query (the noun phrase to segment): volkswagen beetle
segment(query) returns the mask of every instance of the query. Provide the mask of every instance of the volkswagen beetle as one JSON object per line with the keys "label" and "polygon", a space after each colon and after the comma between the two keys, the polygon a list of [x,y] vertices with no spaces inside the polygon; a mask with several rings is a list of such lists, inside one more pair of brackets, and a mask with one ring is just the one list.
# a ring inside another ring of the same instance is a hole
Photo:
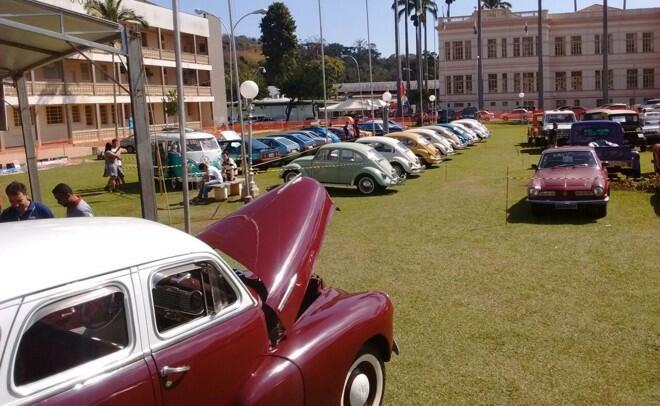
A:
{"label": "volkswagen beetle", "polygon": [[395,185],[403,181],[385,157],[369,146],[359,143],[341,142],[322,146],[318,149],[315,155],[301,157],[284,166],[279,175],[285,182],[289,182],[299,175],[311,177],[325,184],[348,186],[356,186],[359,192],[366,195],[372,194],[383,190],[389,186]]}
{"label": "volkswagen beetle", "polygon": [[[0,359],[0,404],[79,405],[329,405],[380,405],[383,398],[385,373],[384,364],[397,349],[392,336],[392,302],[381,292],[348,293],[328,286],[314,273],[314,263],[335,207],[324,189],[313,179],[300,178],[267,194],[206,229],[196,238],[158,223],[132,218],[55,219],[0,224],[0,234],[13,236],[0,246],[4,267],[16,271],[10,282],[0,286],[0,344],[4,350]],[[121,255],[108,254],[104,241],[121,241],[124,246]],[[225,255],[247,270],[232,269]]]}

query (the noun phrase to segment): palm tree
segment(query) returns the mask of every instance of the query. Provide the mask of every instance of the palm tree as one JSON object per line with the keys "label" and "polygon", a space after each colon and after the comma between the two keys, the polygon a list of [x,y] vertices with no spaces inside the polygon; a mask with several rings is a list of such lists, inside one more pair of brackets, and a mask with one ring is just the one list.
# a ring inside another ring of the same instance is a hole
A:
{"label": "palm tree", "polygon": [[[122,25],[135,24],[142,26],[144,29],[149,27],[147,22],[143,17],[136,15],[134,10],[122,7],[122,0],[88,0],[84,6],[87,13],[93,16],[115,22]],[[113,78],[115,82],[113,82],[113,102],[115,130],[115,136],[117,136],[118,130],[118,113],[116,97],[116,91],[117,71],[115,63],[115,55],[113,52],[112,56]]]}
{"label": "palm tree", "polygon": [[510,9],[513,7],[512,6],[509,2],[505,1],[497,0],[482,0],[483,6],[486,9]]}
{"label": "palm tree", "polygon": [[447,18],[450,18],[450,8],[451,4],[456,0],[445,0],[445,2],[447,5]]}

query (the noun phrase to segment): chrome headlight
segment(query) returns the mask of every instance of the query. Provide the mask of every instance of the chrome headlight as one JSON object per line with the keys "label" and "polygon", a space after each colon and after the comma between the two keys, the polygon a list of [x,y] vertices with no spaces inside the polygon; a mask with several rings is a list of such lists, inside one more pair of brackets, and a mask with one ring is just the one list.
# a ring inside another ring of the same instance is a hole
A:
{"label": "chrome headlight", "polygon": [[529,187],[528,190],[528,195],[534,197],[538,196],[541,190],[542,189],[538,186],[533,186],[535,187]]}
{"label": "chrome headlight", "polygon": [[593,192],[595,196],[603,196],[605,192],[604,188],[600,186],[596,186],[593,188]]}

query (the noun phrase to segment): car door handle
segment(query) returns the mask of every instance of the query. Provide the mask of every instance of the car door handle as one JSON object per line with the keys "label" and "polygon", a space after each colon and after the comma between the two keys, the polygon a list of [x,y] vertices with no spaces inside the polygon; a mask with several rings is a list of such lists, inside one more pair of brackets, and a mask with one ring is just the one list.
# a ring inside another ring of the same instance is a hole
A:
{"label": "car door handle", "polygon": [[190,366],[186,365],[176,367],[172,367],[166,366],[161,369],[160,372],[161,377],[164,379],[164,384],[166,388],[172,387],[173,381],[169,379],[169,374],[179,374],[184,373],[190,370]]}

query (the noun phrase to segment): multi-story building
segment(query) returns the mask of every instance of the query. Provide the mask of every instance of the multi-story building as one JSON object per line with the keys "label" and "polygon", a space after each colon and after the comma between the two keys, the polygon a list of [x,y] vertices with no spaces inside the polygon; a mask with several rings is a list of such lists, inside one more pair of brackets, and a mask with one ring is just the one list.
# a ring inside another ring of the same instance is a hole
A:
{"label": "multi-story building", "polygon": [[[119,138],[129,135],[131,108],[128,93],[110,80],[113,74],[124,87],[128,89],[128,73],[120,60],[100,51],[85,52],[104,73],[96,69],[81,55],[74,55],[52,64],[31,71],[27,85],[35,132],[38,144],[67,141],[74,144],[95,143],[115,137],[115,120]],[[196,128],[210,127],[227,122],[227,114],[220,24],[204,18],[182,13],[180,19],[185,106],[188,126]],[[165,113],[164,101],[169,93],[176,90],[176,77],[172,10],[138,0],[124,0],[121,4],[145,19],[150,28],[142,28],[142,50],[147,81],[146,89],[151,130],[157,130],[178,121],[177,115],[169,116]],[[22,145],[21,119],[17,108],[7,108],[9,130],[5,132],[0,131],[0,149]],[[85,0],[38,0],[42,2],[84,13]],[[4,83],[6,101],[13,106],[18,106],[15,87],[8,83]],[[118,110],[115,115],[115,98]]]}
{"label": "multi-story building", "polygon": [[[537,49],[537,12],[514,12],[504,9],[482,11],[482,51],[477,53],[476,15],[439,19],[438,30],[440,47],[439,58],[441,105],[457,108],[476,104],[478,87],[477,78],[477,57],[481,54],[483,69],[484,108],[502,110],[522,105],[538,105],[538,80],[543,79],[545,109],[566,105],[593,107],[606,103],[602,100],[603,30],[603,10],[601,5],[593,5],[575,12],[554,14],[543,11],[542,22],[543,70],[539,79]],[[660,96],[660,8],[629,9],[625,10],[610,8],[608,12],[608,62],[609,102],[620,102],[632,105]],[[519,93],[524,93],[524,99],[519,98]]]}

